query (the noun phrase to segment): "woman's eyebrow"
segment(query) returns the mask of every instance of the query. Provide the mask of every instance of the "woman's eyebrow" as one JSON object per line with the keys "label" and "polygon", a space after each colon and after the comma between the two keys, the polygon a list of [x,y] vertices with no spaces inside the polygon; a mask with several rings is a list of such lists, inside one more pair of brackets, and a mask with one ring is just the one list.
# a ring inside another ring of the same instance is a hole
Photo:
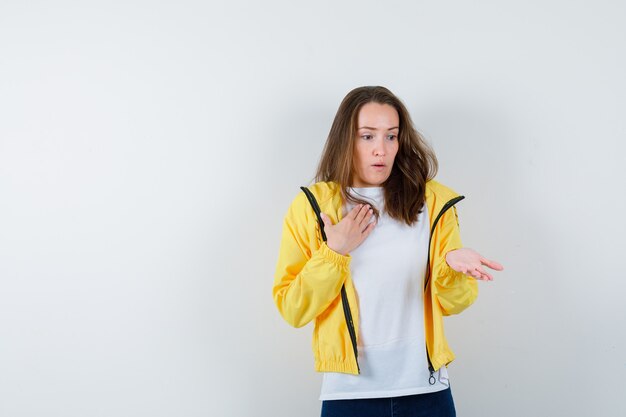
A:
{"label": "woman's eyebrow", "polygon": [[[365,126],[357,128],[360,129],[358,130],[363,129],[374,130],[378,130],[377,128],[366,126]],[[390,127],[392,128],[388,128],[387,130],[399,129],[399,127]]]}

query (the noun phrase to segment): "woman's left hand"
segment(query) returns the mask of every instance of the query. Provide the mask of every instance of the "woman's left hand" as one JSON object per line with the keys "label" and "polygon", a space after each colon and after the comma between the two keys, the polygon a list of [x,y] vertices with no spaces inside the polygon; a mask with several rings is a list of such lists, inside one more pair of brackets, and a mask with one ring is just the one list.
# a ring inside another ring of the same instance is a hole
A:
{"label": "woman's left hand", "polygon": [[493,277],[483,269],[483,265],[495,270],[499,271],[503,270],[503,266],[496,261],[488,260],[472,249],[468,248],[461,248],[448,252],[446,255],[446,261],[450,267],[454,270],[481,280],[492,281]]}

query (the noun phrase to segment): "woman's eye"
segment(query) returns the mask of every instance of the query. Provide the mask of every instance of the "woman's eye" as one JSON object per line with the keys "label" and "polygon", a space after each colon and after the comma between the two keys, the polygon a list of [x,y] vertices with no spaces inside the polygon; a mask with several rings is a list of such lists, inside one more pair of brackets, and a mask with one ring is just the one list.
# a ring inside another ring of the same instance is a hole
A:
{"label": "woman's eye", "polygon": [[390,140],[394,140],[398,137],[395,135],[389,135],[386,137]]}
{"label": "woman's eye", "polygon": [[362,138],[363,139],[368,140],[372,139],[372,135],[366,134],[361,136]]}

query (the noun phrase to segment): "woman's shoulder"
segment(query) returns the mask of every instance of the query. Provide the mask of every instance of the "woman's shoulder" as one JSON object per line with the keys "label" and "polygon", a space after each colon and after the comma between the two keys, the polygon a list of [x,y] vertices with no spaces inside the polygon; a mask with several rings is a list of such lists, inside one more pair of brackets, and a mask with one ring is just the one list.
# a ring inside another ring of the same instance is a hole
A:
{"label": "woman's shoulder", "polygon": [[[315,198],[318,204],[322,209],[323,212],[325,207],[332,199],[340,198],[340,185],[335,182],[325,182],[321,181],[307,186]],[[290,204],[289,213],[293,215],[301,216],[307,214],[312,211],[311,205],[304,191],[300,190],[296,195]]]}
{"label": "woman's shoulder", "polygon": [[320,181],[306,187],[313,193],[317,200],[320,205],[333,198],[337,196],[340,192],[340,185],[336,182],[328,181],[330,182]]}
{"label": "woman's shoulder", "polygon": [[451,188],[439,182],[434,179],[432,179],[426,182],[426,194],[431,193],[442,198],[450,199],[459,196],[459,194]]}
{"label": "woman's shoulder", "polygon": [[[322,181],[306,186],[313,195],[320,206],[340,194],[340,185],[335,182],[327,182]],[[294,197],[293,203],[297,203],[306,202],[309,204],[306,195],[303,190],[299,190],[301,191]]]}

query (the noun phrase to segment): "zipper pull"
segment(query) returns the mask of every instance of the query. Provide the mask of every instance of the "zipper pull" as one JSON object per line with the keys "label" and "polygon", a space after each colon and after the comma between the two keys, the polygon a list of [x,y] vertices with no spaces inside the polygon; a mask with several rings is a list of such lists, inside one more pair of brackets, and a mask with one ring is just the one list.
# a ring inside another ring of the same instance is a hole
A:
{"label": "zipper pull", "polygon": [[429,383],[430,385],[434,385],[436,382],[436,378],[434,376],[434,368],[433,370],[432,366],[429,366],[430,375],[429,379]]}

